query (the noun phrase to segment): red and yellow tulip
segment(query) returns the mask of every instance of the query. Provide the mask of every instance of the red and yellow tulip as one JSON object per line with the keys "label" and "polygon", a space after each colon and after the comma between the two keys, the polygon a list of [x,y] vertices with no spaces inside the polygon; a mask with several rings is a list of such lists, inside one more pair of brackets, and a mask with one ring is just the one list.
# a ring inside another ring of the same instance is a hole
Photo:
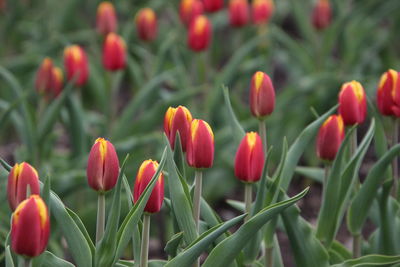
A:
{"label": "red and yellow tulip", "polygon": [[218,11],[223,8],[224,2],[224,0],[203,0],[204,7],[205,11],[210,12],[214,12]]}
{"label": "red and yellow tulip", "polygon": [[318,30],[322,30],[329,26],[331,22],[331,8],[330,1],[328,0],[317,0],[317,2],[313,9],[312,14],[312,23],[314,27]]}
{"label": "red and yellow tulip", "polygon": [[72,45],[65,48],[64,53],[64,64],[66,72],[67,79],[70,80],[74,79],[77,86],[81,86],[85,84],[88,78],[89,74],[89,69],[87,56],[83,48],[77,45]]}
{"label": "red and yellow tulip", "polygon": [[317,151],[317,155],[320,159],[330,161],[334,160],[344,138],[345,134],[344,127],[344,123],[342,117],[339,115],[331,115],[323,124],[320,128],[318,134],[316,147]]}
{"label": "red and yellow tulip", "polygon": [[382,75],[379,84],[377,92],[377,105],[379,110],[382,115],[389,116],[393,116],[400,117],[400,85],[399,72],[392,69],[390,69]]}
{"label": "red and yellow tulip", "polygon": [[190,129],[190,134],[187,140],[187,148],[186,158],[189,166],[200,169],[201,168],[209,168],[213,165],[214,155],[214,135],[211,128],[208,123],[202,120],[194,119],[191,124]]}
{"label": "red and yellow tulip", "polygon": [[345,125],[347,126],[349,125],[360,124],[364,122],[366,115],[367,106],[366,103],[366,97],[364,89],[360,83],[356,81],[352,81],[346,83],[342,85],[341,90],[339,94],[339,113],[341,116]]}
{"label": "red and yellow tulip", "polygon": [[136,22],[136,27],[138,36],[141,40],[146,41],[151,41],[155,39],[157,34],[157,20],[156,13],[150,8],[144,8],[140,10],[139,10],[135,20]]}
{"label": "red and yellow tulip", "polygon": [[246,0],[230,0],[229,5],[229,17],[231,26],[236,27],[241,27],[247,24],[249,19],[249,8],[248,1]]}
{"label": "red and yellow tulip", "polygon": [[274,11],[275,5],[274,7],[274,2],[271,0],[254,0],[252,3],[252,19],[254,24],[263,24],[268,23]]}
{"label": "red and yellow tulip", "polygon": [[203,12],[203,3],[199,0],[182,0],[180,4],[180,17],[182,22],[188,27],[189,27],[192,22],[197,16],[202,14]]}
{"label": "red and yellow tulip", "polygon": [[257,71],[253,76],[251,80],[250,91],[250,106],[251,112],[254,116],[258,118],[262,118],[269,115],[273,112],[275,105],[275,92],[274,87],[271,80],[269,76],[263,72]]}
{"label": "red and yellow tulip", "polygon": [[61,69],[53,65],[52,59],[46,57],[43,61],[38,70],[36,75],[35,86],[39,94],[43,94],[47,98],[53,98],[58,96],[61,92],[63,85],[63,75]]}
{"label": "red and yellow tulip", "polygon": [[188,38],[187,42],[190,49],[194,51],[199,52],[207,49],[209,45],[211,38],[212,29],[211,24],[206,16],[202,15],[198,15],[192,22],[189,28],[188,37]]}
{"label": "red and yellow tulip", "polygon": [[116,32],[117,30],[118,25],[117,18],[114,6],[111,2],[107,1],[105,1],[100,3],[97,10],[96,21],[96,28],[98,33],[103,35],[107,35],[111,32]]}
{"label": "red and yellow tulip", "polygon": [[171,145],[171,148],[174,149],[175,143],[176,133],[179,132],[181,140],[182,148],[184,152],[186,151],[187,139],[189,135],[190,126],[192,121],[192,116],[190,112],[186,107],[182,106],[178,106],[177,108],[169,107],[165,115],[164,120],[164,130],[167,137]]}
{"label": "red and yellow tulip", "polygon": [[110,71],[116,71],[125,68],[126,62],[126,46],[124,40],[118,35],[114,33],[109,33],[106,38],[104,43],[103,50],[103,64],[104,68]]}

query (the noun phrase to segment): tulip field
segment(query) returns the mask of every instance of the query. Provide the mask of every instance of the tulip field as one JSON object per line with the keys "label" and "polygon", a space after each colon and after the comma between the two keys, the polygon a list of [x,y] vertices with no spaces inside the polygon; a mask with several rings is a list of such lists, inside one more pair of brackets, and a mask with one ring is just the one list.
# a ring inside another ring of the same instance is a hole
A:
{"label": "tulip field", "polygon": [[154,0],[120,1],[80,0],[0,0],[0,266],[13,267],[162,267],[275,267],[294,266],[303,267],[400,266],[400,204],[399,178],[400,135],[400,0]]}

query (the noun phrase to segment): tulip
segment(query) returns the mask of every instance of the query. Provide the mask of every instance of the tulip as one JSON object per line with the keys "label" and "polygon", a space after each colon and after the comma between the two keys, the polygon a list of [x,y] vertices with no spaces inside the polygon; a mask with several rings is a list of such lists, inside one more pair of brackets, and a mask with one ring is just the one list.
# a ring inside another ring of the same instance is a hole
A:
{"label": "tulip", "polygon": [[316,146],[317,150],[317,156],[323,160],[330,161],[334,160],[342,142],[344,138],[344,125],[343,120],[340,115],[331,115],[323,124],[319,130],[317,138],[317,142]]}
{"label": "tulip", "polygon": [[54,96],[55,97],[59,96],[62,90],[63,86],[64,77],[61,68],[57,67],[53,67],[52,71],[53,75],[52,86],[51,85],[52,91],[52,93]]}
{"label": "tulip", "polygon": [[322,30],[326,28],[331,22],[331,8],[329,0],[317,0],[317,2],[313,9],[312,16],[312,23],[314,27],[318,30]]}
{"label": "tulip", "polygon": [[379,111],[382,115],[389,116],[393,116],[400,117],[400,85],[399,72],[392,69],[390,69],[382,75],[380,81],[377,92],[377,103]]}
{"label": "tulip", "polygon": [[109,33],[106,38],[104,43],[103,50],[103,64],[105,68],[110,71],[114,71],[119,70],[125,68],[126,62],[126,47],[125,43],[122,38],[118,35],[114,33]]}
{"label": "tulip", "polygon": [[176,134],[178,131],[181,139],[182,149],[184,152],[186,151],[187,139],[189,135],[189,131],[192,120],[192,116],[190,112],[186,107],[182,106],[178,106],[177,108],[169,107],[165,115],[164,122],[164,130],[167,137],[173,150],[175,145]]}
{"label": "tulip", "polygon": [[339,94],[339,113],[341,116],[345,125],[348,126],[348,125],[361,124],[365,120],[366,114],[366,96],[364,90],[362,86],[359,82],[355,81],[351,81],[342,85],[341,90]]}
{"label": "tulip", "polygon": [[275,92],[274,87],[271,80],[269,76],[263,72],[257,71],[253,76],[251,80],[250,91],[250,105],[251,113],[257,118],[261,119],[269,115],[273,112],[275,104]]}
{"label": "tulip", "polygon": [[188,27],[189,27],[194,18],[203,13],[203,3],[199,0],[182,0],[180,4],[180,17],[182,22]]}
{"label": "tulip", "polygon": [[236,153],[235,160],[235,176],[240,180],[246,183],[250,183],[257,182],[261,177],[263,169],[265,158],[262,141],[258,133],[254,132],[250,132],[245,135],[240,144]]}
{"label": "tulip", "polygon": [[254,0],[252,3],[252,19],[255,25],[256,24],[263,24],[268,23],[268,22],[272,15],[274,10],[274,4],[272,0]]}
{"label": "tulip", "polygon": [[98,33],[104,35],[106,35],[111,32],[116,32],[118,25],[116,13],[114,7],[112,3],[107,1],[105,1],[100,3],[97,10],[96,23],[96,28]]}
{"label": "tulip", "polygon": [[11,230],[11,249],[17,254],[29,257],[35,257],[41,254],[45,249],[48,242],[50,231],[50,223],[48,210],[46,205],[39,195],[32,195],[18,205],[12,217]]}
{"label": "tulip", "polygon": [[211,24],[206,16],[202,15],[198,15],[193,21],[190,26],[188,36],[188,45],[191,50],[198,52],[205,50],[208,48],[210,42],[212,29]]}
{"label": "tulip", "polygon": [[224,0],[203,0],[204,7],[205,11],[210,12],[215,12],[223,8]]}
{"label": "tulip", "polygon": [[150,8],[144,8],[140,10],[139,11],[136,17],[136,26],[138,35],[141,40],[146,41],[151,41],[155,39],[156,38],[157,30],[157,18],[155,12]]}
{"label": "tulip", "polygon": [[249,9],[247,0],[230,0],[229,5],[229,12],[230,24],[234,27],[241,27],[248,23],[249,17]]}
{"label": "tulip", "polygon": [[46,57],[43,61],[37,73],[35,82],[35,86],[38,93],[46,96],[46,98],[53,98],[59,95],[61,92],[63,84],[63,75],[61,69],[57,67],[53,66],[53,62],[50,58]]}
{"label": "tulip", "polygon": [[117,154],[113,145],[108,141],[102,138],[97,138],[94,144],[91,149],[87,165],[87,174],[88,182],[89,186],[95,190],[100,192],[104,192],[109,190],[113,188],[116,184],[118,178],[119,172],[119,162]]}
{"label": "tulip", "polygon": [[209,168],[212,166],[214,157],[214,136],[211,128],[207,122],[198,119],[194,119],[190,126],[190,133],[187,139],[187,148],[186,158],[189,166],[199,169],[204,168]]}
{"label": "tulip", "polygon": [[29,164],[24,162],[20,164],[15,164],[9,173],[8,177],[7,192],[8,200],[11,210],[15,210],[19,203],[20,203],[27,198],[27,192],[29,186],[30,194],[39,194],[40,192],[38,172]]}
{"label": "tulip", "polygon": [[76,86],[81,86],[85,84],[88,78],[89,73],[88,60],[85,52],[80,46],[76,45],[72,45],[65,48],[64,53],[64,65],[66,70],[67,80],[71,80],[75,79]]}

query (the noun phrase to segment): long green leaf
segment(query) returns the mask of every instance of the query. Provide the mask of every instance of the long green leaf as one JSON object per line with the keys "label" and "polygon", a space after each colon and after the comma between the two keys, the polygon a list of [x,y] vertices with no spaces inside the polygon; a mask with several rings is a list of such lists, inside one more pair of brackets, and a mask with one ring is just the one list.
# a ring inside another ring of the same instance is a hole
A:
{"label": "long green leaf", "polygon": [[5,250],[6,255],[5,257],[5,261],[6,267],[14,267],[14,264],[11,252],[10,250],[10,246],[7,246]]}
{"label": "long green leaf", "polygon": [[227,86],[222,85],[222,89],[225,103],[225,105],[227,108],[229,117],[229,121],[231,128],[233,139],[235,146],[238,146],[245,134],[245,132],[239,122],[234,112],[230,101],[229,94],[229,90]]}
{"label": "long green leaf", "polygon": [[333,265],[331,266],[334,267],[359,267],[378,266],[382,266],[391,265],[395,264],[400,263],[400,256],[396,256],[374,255],[368,255],[355,259],[351,259],[339,264]]}
{"label": "long green leaf", "polygon": [[34,267],[55,267],[53,266],[62,267],[71,267],[75,266],[71,263],[67,261],[56,256],[50,252],[49,251],[45,251],[40,257],[34,258],[32,265]]}

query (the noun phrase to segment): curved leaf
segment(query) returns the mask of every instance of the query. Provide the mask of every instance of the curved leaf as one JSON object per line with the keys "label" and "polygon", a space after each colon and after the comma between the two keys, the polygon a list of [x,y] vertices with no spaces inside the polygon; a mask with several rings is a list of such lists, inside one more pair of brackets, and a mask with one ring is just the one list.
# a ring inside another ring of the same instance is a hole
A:
{"label": "curved leaf", "polygon": [[369,255],[354,259],[348,260],[342,263],[334,265],[331,266],[334,267],[362,267],[375,266],[379,266],[390,265],[400,263],[400,256],[395,256],[375,255]]}

